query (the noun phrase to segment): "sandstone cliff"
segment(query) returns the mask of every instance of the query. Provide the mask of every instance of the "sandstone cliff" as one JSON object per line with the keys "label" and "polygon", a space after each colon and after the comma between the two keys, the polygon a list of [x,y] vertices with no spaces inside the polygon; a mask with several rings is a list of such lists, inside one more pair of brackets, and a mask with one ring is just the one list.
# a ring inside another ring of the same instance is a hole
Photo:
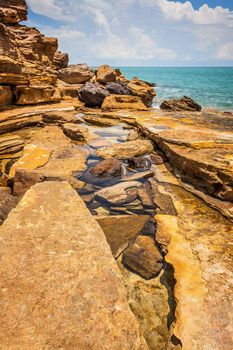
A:
{"label": "sandstone cliff", "polygon": [[68,55],[57,52],[58,46],[57,39],[46,37],[36,29],[19,24],[19,22],[27,19],[27,6],[25,0],[2,0],[0,7],[0,87],[1,97],[0,101],[1,105],[13,103],[20,104],[31,104],[50,101],[59,100],[60,96],[54,87],[57,80],[57,68],[63,68],[67,66],[68,60]]}

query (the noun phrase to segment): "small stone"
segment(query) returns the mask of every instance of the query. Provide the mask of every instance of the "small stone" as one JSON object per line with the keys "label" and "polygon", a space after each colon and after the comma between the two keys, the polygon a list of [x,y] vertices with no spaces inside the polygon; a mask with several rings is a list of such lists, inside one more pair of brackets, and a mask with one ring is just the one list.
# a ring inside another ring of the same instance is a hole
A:
{"label": "small stone", "polygon": [[104,188],[96,192],[95,198],[104,200],[113,205],[119,206],[125,203],[129,203],[134,201],[136,199],[137,195],[137,188],[141,186],[140,182],[133,181],[131,182],[126,182],[120,183],[116,185]]}
{"label": "small stone", "polygon": [[137,131],[135,130],[131,130],[128,135],[127,140],[128,141],[134,141],[138,139],[139,137],[139,135]]}
{"label": "small stone", "polygon": [[104,177],[109,176],[120,176],[121,174],[121,161],[115,158],[109,158],[102,161],[98,162],[95,166],[90,169],[90,173],[96,176]]}
{"label": "small stone", "polygon": [[150,159],[146,157],[141,156],[139,157],[133,157],[128,159],[129,168],[130,167],[134,169],[141,169],[146,170],[150,168],[151,167],[151,163]]}
{"label": "small stone", "polygon": [[163,259],[161,254],[155,245],[153,239],[149,237],[145,236],[138,236],[134,243],[129,246],[123,253],[122,260],[124,266],[128,267],[137,273],[144,278],[149,279],[158,274],[162,268],[163,264]]}

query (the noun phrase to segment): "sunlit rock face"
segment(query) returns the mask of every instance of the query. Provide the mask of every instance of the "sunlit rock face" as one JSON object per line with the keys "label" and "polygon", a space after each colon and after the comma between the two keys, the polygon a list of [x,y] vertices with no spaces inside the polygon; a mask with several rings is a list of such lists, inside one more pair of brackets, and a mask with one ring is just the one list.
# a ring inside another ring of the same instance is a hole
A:
{"label": "sunlit rock face", "polygon": [[[27,6],[25,0],[3,0],[0,4],[0,85],[8,86],[10,90],[7,101],[9,104],[12,103],[11,94],[14,93],[14,102],[21,104],[39,103],[54,100],[54,93],[50,93],[52,88],[53,90],[57,79],[57,67],[64,68],[68,62],[68,56],[57,51],[58,46],[57,39],[46,37],[34,28],[30,28],[24,25],[20,25],[19,22],[27,19]],[[30,89],[34,93],[35,89],[40,92],[33,103],[29,98],[25,98],[25,92],[26,88],[30,95]],[[6,100],[1,102],[0,106],[6,104]],[[56,100],[60,99],[59,95]]]}

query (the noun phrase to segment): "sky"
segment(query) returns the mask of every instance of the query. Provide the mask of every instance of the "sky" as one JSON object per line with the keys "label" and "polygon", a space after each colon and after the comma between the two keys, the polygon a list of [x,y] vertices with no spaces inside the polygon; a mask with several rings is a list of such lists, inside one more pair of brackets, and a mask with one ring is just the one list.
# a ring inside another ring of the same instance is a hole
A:
{"label": "sky", "polygon": [[175,66],[233,66],[233,0],[193,0],[189,1],[181,0],[177,1],[165,0],[27,0],[29,7],[29,18],[27,25],[36,27],[46,35],[59,38],[59,50],[69,53],[70,63],[87,63],[92,66],[107,63],[114,66],[141,66],[146,67]]}

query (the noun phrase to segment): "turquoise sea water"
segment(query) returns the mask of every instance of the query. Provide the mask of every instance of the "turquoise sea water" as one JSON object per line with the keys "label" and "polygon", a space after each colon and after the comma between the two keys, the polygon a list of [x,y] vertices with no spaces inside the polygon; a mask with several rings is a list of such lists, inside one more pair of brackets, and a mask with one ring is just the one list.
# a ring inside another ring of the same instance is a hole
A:
{"label": "turquoise sea water", "polygon": [[233,67],[205,68],[151,68],[121,67],[122,73],[129,79],[136,76],[146,81],[153,82],[157,84],[156,88],[157,94],[155,101],[155,105],[159,105],[164,99],[181,97],[184,95],[191,97],[204,107],[209,107],[218,108],[226,110],[233,110]]}

